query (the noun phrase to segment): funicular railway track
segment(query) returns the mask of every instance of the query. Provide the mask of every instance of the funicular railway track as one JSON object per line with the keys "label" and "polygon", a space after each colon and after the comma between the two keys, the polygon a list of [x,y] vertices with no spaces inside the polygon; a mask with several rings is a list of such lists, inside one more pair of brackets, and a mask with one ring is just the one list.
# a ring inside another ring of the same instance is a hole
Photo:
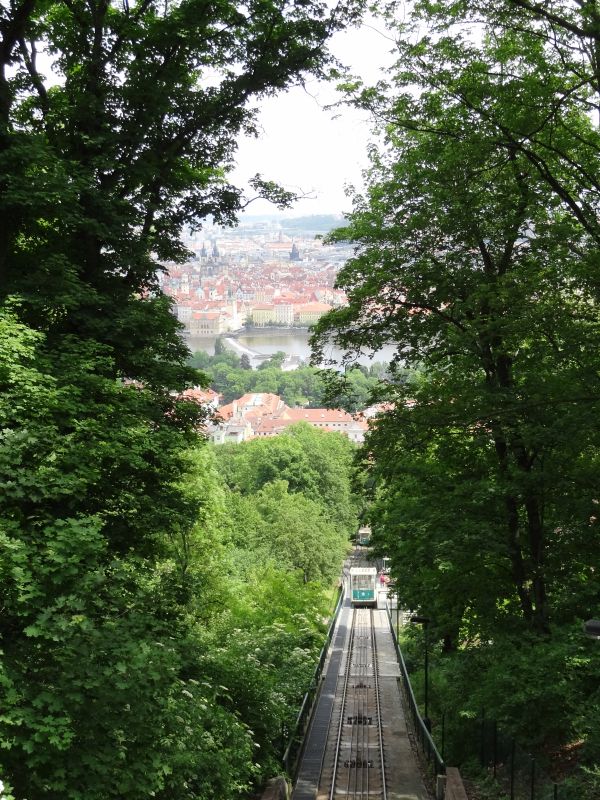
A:
{"label": "funicular railway track", "polygon": [[425,786],[413,750],[399,683],[401,673],[387,611],[381,609],[381,594],[387,595],[384,581],[380,581],[367,547],[357,545],[345,564],[343,573],[346,592],[336,623],[317,701],[303,744],[291,800],[431,800],[432,795]]}
{"label": "funicular railway track", "polygon": [[319,800],[386,800],[386,791],[384,745],[375,631],[373,610],[366,608],[353,608],[352,617],[345,663],[338,680],[330,731],[318,795]]}

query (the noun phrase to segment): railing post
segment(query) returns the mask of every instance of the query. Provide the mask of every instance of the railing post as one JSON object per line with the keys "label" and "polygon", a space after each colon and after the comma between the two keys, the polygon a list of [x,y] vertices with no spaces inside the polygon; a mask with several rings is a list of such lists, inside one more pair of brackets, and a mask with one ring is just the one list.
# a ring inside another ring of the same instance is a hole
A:
{"label": "railing post", "polygon": [[480,743],[480,758],[481,766],[484,767],[485,765],[485,710],[486,709],[482,708],[481,713],[481,730],[480,734],[481,738]]}
{"label": "railing post", "polygon": [[442,712],[441,727],[441,753],[442,759],[445,759],[445,711]]}
{"label": "railing post", "polygon": [[515,759],[515,755],[516,745],[514,737],[511,743],[510,771],[510,800],[514,800],[514,777]]}
{"label": "railing post", "polygon": [[558,785],[559,784],[555,783],[553,785],[553,800],[558,800]]}
{"label": "railing post", "polygon": [[536,765],[535,758],[531,757],[531,779],[530,796],[530,800],[535,800],[535,791]]}
{"label": "railing post", "polygon": [[496,780],[497,758],[497,722],[498,721],[494,720],[493,725],[493,776]]}

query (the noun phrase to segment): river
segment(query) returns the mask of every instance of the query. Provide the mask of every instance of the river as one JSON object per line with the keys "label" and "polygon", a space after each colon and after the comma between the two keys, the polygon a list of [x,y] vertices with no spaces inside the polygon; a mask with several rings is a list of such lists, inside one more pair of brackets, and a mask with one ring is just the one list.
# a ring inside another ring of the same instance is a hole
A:
{"label": "river", "polygon": [[[308,330],[300,329],[287,330],[283,329],[254,329],[234,337],[237,342],[243,347],[255,353],[271,355],[278,351],[283,351],[289,356],[295,356],[308,363],[311,353],[309,342],[310,334]],[[191,337],[185,339],[192,352],[202,351],[214,355],[215,337]],[[363,355],[358,359],[359,363],[367,366],[374,361],[389,362],[393,357],[395,350],[394,346],[388,345],[381,349],[375,356]],[[333,347],[325,356],[341,361],[341,351]],[[253,366],[260,362],[256,359],[251,359]],[[239,352],[239,348],[229,347]],[[224,335],[226,347],[228,341]]]}

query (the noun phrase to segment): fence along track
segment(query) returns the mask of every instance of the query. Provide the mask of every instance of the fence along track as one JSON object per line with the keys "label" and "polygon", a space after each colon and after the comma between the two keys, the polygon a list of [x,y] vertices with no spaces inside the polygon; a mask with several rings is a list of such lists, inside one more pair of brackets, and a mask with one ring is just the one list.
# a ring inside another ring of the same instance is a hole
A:
{"label": "fence along track", "polygon": [[341,699],[341,709],[334,750],[334,762],[328,800],[367,800],[386,800],[385,769],[382,725],[379,690],[376,642],[372,610],[354,608],[346,666],[340,689]]}

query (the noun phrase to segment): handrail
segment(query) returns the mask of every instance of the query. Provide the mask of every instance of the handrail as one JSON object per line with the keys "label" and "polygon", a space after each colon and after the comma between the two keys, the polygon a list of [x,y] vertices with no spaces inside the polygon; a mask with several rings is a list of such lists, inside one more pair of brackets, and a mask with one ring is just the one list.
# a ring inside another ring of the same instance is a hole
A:
{"label": "handrail", "polygon": [[345,596],[345,586],[343,582],[339,588],[339,596],[327,632],[325,642],[320,652],[319,659],[315,668],[310,685],[305,694],[293,727],[288,739],[288,744],[281,759],[286,772],[294,777],[298,762],[300,753],[300,749],[292,760],[293,751],[306,731],[307,723],[310,718],[323,668],[327,657],[337,619]]}
{"label": "handrail", "polygon": [[373,622],[373,611],[371,611],[371,637],[373,654],[374,672],[374,680],[376,703],[377,724],[378,742],[381,766],[382,782],[382,790],[383,800],[387,800],[386,776],[385,771],[385,759],[383,739],[381,704],[379,678],[379,666],[377,646],[377,639]]}
{"label": "handrail", "polygon": [[420,714],[404,659],[399,644],[396,632],[394,628],[389,602],[386,601],[386,610],[390,626],[403,681],[405,693],[407,697],[408,703],[412,712],[414,725],[419,738],[422,750],[427,752],[428,759],[434,761],[436,774],[445,774],[446,769],[444,761],[438,751],[429,731]]}

